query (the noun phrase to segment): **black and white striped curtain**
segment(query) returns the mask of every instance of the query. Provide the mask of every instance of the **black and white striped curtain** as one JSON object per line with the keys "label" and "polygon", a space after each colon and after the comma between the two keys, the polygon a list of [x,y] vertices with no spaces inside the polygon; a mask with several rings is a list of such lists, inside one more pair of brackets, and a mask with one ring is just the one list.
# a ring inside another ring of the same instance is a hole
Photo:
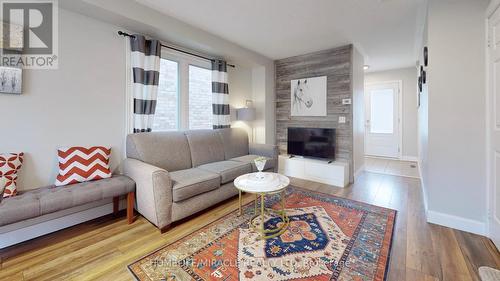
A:
{"label": "black and white striped curtain", "polygon": [[150,132],[153,124],[155,110],[156,106],[158,89],[160,65],[161,43],[157,40],[147,40],[144,36],[135,34],[130,38],[131,48],[131,59],[133,86],[132,92],[133,94],[133,133],[146,132]]}
{"label": "black and white striped curtain", "polygon": [[227,63],[222,60],[212,60],[212,98],[213,120],[213,129],[230,128],[230,119],[229,96],[228,82],[227,69]]}

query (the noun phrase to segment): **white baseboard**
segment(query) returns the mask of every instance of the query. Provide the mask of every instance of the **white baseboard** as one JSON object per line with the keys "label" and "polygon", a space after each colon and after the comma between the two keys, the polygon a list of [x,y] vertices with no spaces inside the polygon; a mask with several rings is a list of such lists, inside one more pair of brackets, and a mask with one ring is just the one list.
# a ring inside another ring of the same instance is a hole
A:
{"label": "white baseboard", "polygon": [[427,195],[426,188],[422,174],[422,167],[420,159],[418,162],[421,186],[422,190],[422,194],[424,206],[427,222],[459,230],[476,234],[485,236],[487,233],[487,227],[486,223],[479,221],[469,219],[439,212],[428,209]]}
{"label": "white baseboard", "polygon": [[427,210],[427,222],[432,223],[451,228],[457,229],[463,231],[485,236],[486,234],[486,224],[483,222],[455,216],[451,215],[430,210]]}
{"label": "white baseboard", "polygon": [[111,203],[105,205],[82,211],[58,218],[22,228],[0,234],[0,249],[1,249],[53,232],[69,227],[109,214],[113,212],[113,204]]}
{"label": "white baseboard", "polygon": [[427,194],[423,176],[422,171],[422,167],[420,159],[419,158],[417,162],[419,174],[421,186],[423,200],[424,206],[424,210],[427,216],[428,205],[427,200]]}
{"label": "white baseboard", "polygon": [[403,155],[401,158],[401,160],[405,161],[409,161],[418,162],[419,160],[419,158],[415,156],[407,156]]}
{"label": "white baseboard", "polygon": [[364,164],[356,171],[355,171],[354,175],[354,179],[356,179],[365,169],[365,164]]}

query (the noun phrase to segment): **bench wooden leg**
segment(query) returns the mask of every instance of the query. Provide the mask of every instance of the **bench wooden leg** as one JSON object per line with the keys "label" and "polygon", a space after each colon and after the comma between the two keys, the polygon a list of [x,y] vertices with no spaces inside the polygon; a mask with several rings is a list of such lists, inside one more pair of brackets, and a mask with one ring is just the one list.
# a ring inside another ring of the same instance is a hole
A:
{"label": "bench wooden leg", "polygon": [[116,216],[118,214],[119,210],[119,196],[115,196],[117,197],[113,197],[113,214]]}
{"label": "bench wooden leg", "polygon": [[129,192],[127,195],[127,219],[129,224],[131,224],[134,220],[134,208],[135,192]]}

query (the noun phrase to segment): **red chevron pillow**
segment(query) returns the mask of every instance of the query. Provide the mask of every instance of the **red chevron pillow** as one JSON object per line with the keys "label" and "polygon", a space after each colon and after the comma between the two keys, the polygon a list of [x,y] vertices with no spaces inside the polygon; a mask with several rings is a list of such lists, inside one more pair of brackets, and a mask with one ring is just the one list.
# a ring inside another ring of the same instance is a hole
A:
{"label": "red chevron pillow", "polygon": [[106,178],[112,177],[109,165],[109,161],[111,150],[111,148],[97,146],[95,147],[76,147],[62,148],[58,149],[59,169],[59,174],[56,179],[55,186],[61,186]]}
{"label": "red chevron pillow", "polygon": [[0,177],[4,177],[6,180],[5,189],[3,193],[3,197],[8,197],[16,195],[17,191],[17,177],[18,179],[17,173],[22,166],[24,153],[5,153],[0,155]]}

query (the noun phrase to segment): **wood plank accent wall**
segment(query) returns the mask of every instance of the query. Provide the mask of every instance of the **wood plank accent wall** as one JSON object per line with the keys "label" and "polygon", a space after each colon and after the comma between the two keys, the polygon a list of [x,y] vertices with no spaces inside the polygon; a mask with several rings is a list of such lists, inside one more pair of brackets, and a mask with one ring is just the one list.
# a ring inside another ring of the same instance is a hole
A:
{"label": "wood plank accent wall", "polygon": [[[352,112],[352,105],[342,105],[342,99],[349,98],[352,100],[353,96],[352,85],[352,55],[353,49],[352,45],[346,45],[341,47],[293,57],[282,59],[275,61],[276,85],[276,138],[281,154],[287,154],[287,127],[311,127],[336,128],[336,159],[345,161],[350,163],[350,174],[351,180],[353,173],[353,135]],[[291,106],[291,80],[318,76],[327,76],[327,116],[317,117],[290,116]],[[342,124],[338,123],[339,116],[346,116],[346,123]]]}

